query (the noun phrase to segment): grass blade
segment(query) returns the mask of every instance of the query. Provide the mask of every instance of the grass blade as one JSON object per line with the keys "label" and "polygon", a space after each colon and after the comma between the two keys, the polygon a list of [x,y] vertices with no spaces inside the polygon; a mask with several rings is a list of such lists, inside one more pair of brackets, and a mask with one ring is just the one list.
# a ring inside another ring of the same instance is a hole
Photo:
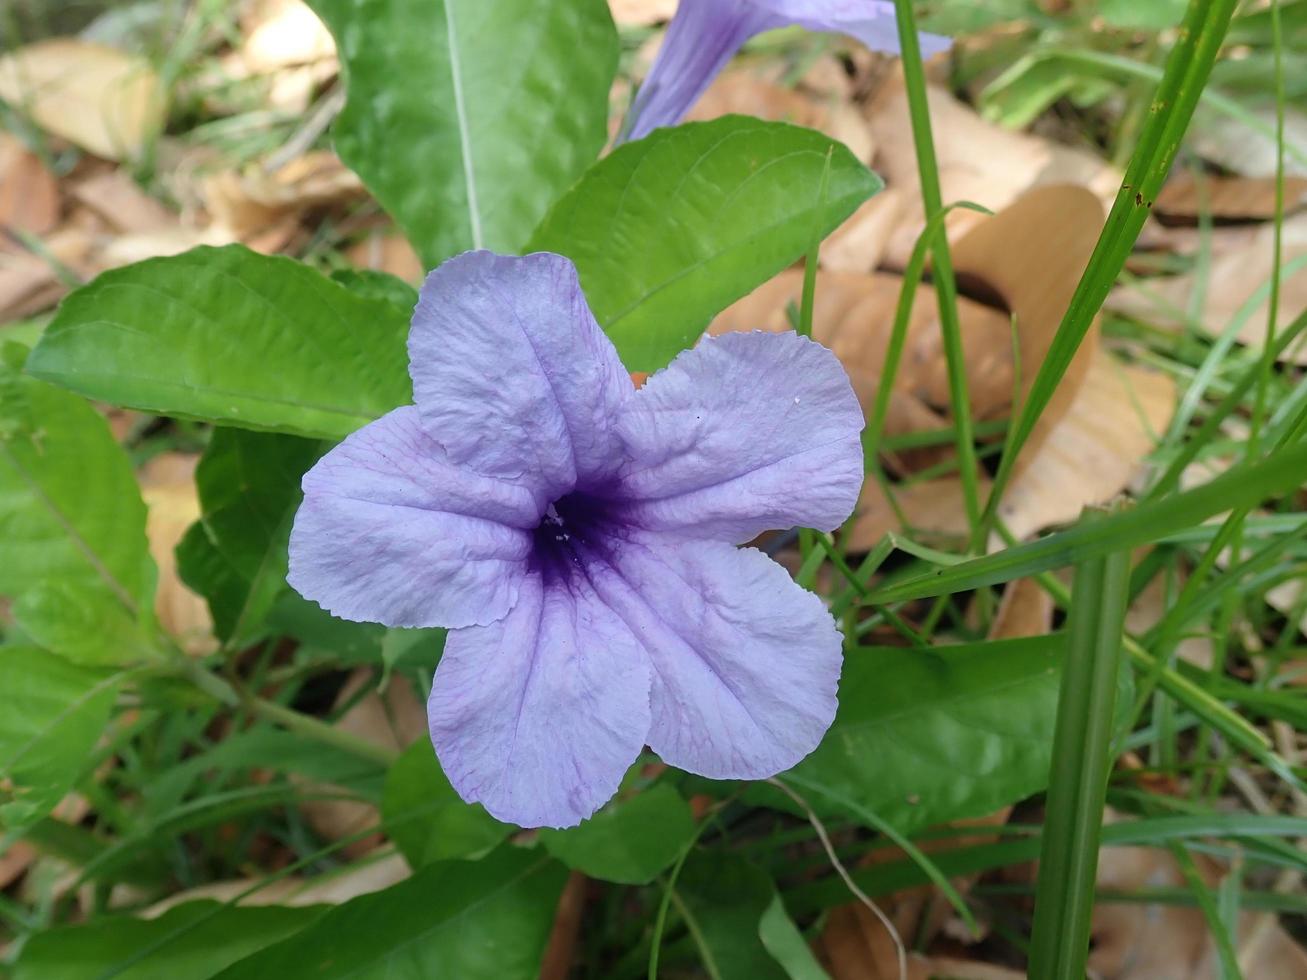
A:
{"label": "grass blade", "polygon": [[1244,506],[1252,506],[1276,494],[1292,490],[1307,481],[1307,445],[1299,444],[1251,465],[1243,464],[1204,485],[1162,500],[1151,501],[1094,522],[1079,525],[1041,539],[871,591],[868,597],[871,602],[885,604],[937,596],[999,583],[1072,564],[1097,556],[1151,542],[1195,525],[1216,514]]}

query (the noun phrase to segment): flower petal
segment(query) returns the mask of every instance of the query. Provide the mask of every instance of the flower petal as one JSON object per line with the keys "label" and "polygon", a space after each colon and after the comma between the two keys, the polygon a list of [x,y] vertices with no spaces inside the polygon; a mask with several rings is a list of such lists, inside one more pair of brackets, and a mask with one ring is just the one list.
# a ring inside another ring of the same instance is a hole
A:
{"label": "flower petal", "polygon": [[830,531],[841,524],[853,510],[863,478],[862,413],[845,371],[831,351],[799,335],[753,332],[706,338],[656,375],[625,405],[617,424],[629,460],[620,473],[620,494],[627,499],[626,520],[649,530],[677,530],[690,535],[745,543],[764,530],[804,526]]}
{"label": "flower petal", "polygon": [[[631,110],[626,139],[640,139],[658,127],[677,125],[746,40],[764,31],[795,25],[814,31],[849,35],[873,50],[898,54],[899,46],[893,0],[682,0],[667,30],[664,41]],[[922,53],[926,57],[947,49],[952,41],[937,35],[920,34]]]}
{"label": "flower petal", "polygon": [[718,542],[681,541],[637,534],[614,552],[620,587],[607,577],[595,580],[606,603],[620,614],[647,650],[653,666],[652,721],[647,742],[668,764],[713,778],[761,779],[791,767],[814,749],[834,719],[843,640],[821,599],[796,585],[783,568],[755,549],[740,549]]}
{"label": "flower petal", "polygon": [[542,252],[517,258],[478,250],[451,258],[428,276],[421,290],[408,343],[415,400],[430,434],[447,449],[450,459],[488,476],[522,481],[540,495],[542,507],[578,484],[604,482],[614,464],[615,444],[610,420],[634,388],[615,351],[588,308],[573,264],[566,257]]}
{"label": "flower petal", "polygon": [[[857,40],[872,50],[893,54],[901,52],[893,0],[753,0],[760,6],[767,8],[771,19],[768,29],[795,24],[811,31],[844,34]],[[922,56],[927,58],[949,49],[952,43],[948,37],[926,33],[918,33]]]}
{"label": "flower petal", "polygon": [[343,619],[379,622],[392,627],[459,626],[492,622],[502,617],[515,601],[541,511],[532,495],[522,487],[478,475],[452,464],[423,428],[416,407],[399,408],[352,434],[320,460],[303,478],[304,500],[297,513],[291,535],[289,582],[298,592]]}
{"label": "flower petal", "polygon": [[597,597],[585,577],[547,582],[537,573],[524,581],[518,603],[505,619],[492,625],[451,632],[436,673],[428,705],[429,733],[449,781],[464,799],[482,803],[495,818],[525,827],[576,825],[610,799],[644,744],[650,721],[648,659],[628,629]]}

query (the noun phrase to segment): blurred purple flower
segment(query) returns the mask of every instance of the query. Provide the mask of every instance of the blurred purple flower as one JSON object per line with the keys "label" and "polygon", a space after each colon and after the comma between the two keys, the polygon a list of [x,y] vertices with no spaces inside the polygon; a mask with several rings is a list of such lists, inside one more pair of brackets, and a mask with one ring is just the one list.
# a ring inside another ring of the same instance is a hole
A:
{"label": "blurred purple flower", "polygon": [[290,543],[290,583],[337,616],[401,627],[451,627],[427,707],[431,738],[450,782],[466,800],[481,802],[497,818],[524,826],[574,826],[608,800],[646,743],[672,765],[714,778],[762,778],[793,766],[816,746],[834,717],[842,638],[822,602],[758,550],[735,547],[765,530],[801,525],[831,530],[851,514],[862,480],[861,411],[842,367],[828,349],[795,334],[734,334],[707,340],[636,389],[587,305],[573,264],[560,255],[501,256],[480,250],[450,259],[427,277],[413,320],[408,346],[416,406],[399,408],[348,437],[307,473]]}
{"label": "blurred purple flower", "polygon": [[[746,41],[764,31],[795,25],[809,30],[849,35],[873,50],[895,53],[900,52],[893,0],[681,0],[653,65],[633,104],[624,139],[640,139],[656,128],[677,124]],[[952,41],[939,35],[921,34],[921,48],[925,57],[947,49]]]}

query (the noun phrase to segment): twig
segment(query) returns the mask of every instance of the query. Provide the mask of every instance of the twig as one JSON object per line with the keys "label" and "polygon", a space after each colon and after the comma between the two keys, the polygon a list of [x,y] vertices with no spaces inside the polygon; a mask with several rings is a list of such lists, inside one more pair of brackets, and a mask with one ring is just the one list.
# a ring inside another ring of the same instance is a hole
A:
{"label": "twig", "polygon": [[886,930],[895,946],[900,980],[907,980],[908,974],[906,950],[901,938],[891,920],[855,882],[837,855],[823,823],[805,799],[783,782],[773,777],[766,779],[767,783],[782,791],[804,811],[824,849],[830,862],[853,895],[874,914]]}

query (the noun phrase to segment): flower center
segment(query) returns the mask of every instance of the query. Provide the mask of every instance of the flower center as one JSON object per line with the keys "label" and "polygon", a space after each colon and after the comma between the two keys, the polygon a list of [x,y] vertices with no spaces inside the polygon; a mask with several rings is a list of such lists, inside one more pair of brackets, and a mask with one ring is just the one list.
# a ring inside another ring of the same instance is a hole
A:
{"label": "flower center", "polygon": [[547,578],[560,577],[566,579],[584,569],[586,563],[598,555],[606,552],[605,531],[611,520],[609,504],[604,500],[580,491],[575,491],[564,496],[549,506],[534,534],[533,562]]}

